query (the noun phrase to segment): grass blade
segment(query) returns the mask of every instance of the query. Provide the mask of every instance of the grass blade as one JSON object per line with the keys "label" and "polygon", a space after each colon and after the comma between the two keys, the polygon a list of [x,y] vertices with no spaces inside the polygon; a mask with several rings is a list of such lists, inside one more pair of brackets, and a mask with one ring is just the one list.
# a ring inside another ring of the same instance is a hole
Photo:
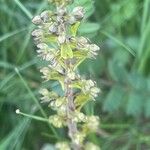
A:
{"label": "grass blade", "polygon": [[22,11],[26,14],[29,19],[32,19],[34,17],[32,15],[24,6],[19,0],[14,0],[15,2]]}
{"label": "grass blade", "polygon": [[11,33],[6,33],[6,34],[0,37],[0,42],[1,42],[15,35],[28,29],[27,27],[25,28],[24,28],[10,32]]}
{"label": "grass blade", "polygon": [[22,140],[23,136],[25,136],[25,132],[24,129],[25,131],[26,127],[27,129],[30,123],[30,119],[26,118],[24,119],[22,119],[18,125],[12,130],[10,134],[8,134],[5,138],[0,141],[0,149],[2,150],[6,150],[10,149],[11,146],[11,149],[15,149],[15,147],[19,140],[21,143],[21,138]]}
{"label": "grass blade", "polygon": [[32,99],[35,103],[41,112],[41,113],[43,116],[43,117],[47,118],[47,116],[39,103],[37,99],[33,94],[31,90],[26,82],[21,75],[18,69],[19,68],[15,68],[15,70],[17,74],[26,88],[30,95]]}
{"label": "grass blade", "polygon": [[[30,95],[32,99],[35,103],[43,116],[45,119],[48,119],[48,117],[43,109],[39,103],[37,99],[32,92],[26,81],[24,80],[19,71],[18,68],[15,68],[15,70],[16,72],[23,84],[26,88]],[[57,139],[59,139],[59,137],[57,133],[53,127],[49,125],[49,122],[48,124],[49,126],[53,132]]]}
{"label": "grass blade", "polygon": [[144,29],[146,25],[146,20],[148,16],[149,12],[148,10],[149,8],[149,3],[150,1],[149,0],[145,0],[144,2],[143,13],[142,20],[141,29],[141,33],[144,32]]}
{"label": "grass blade", "polygon": [[123,43],[119,40],[114,37],[108,33],[104,31],[99,31],[106,36],[111,39],[115,42],[121,46],[131,54],[135,57],[135,52],[130,48]]}

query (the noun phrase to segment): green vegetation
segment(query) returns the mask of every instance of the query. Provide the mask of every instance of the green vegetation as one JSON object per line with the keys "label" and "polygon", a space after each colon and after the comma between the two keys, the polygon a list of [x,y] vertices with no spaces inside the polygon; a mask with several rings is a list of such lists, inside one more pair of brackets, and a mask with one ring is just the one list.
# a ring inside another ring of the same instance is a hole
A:
{"label": "green vegetation", "polygon": [[[98,85],[101,89],[101,93],[95,102],[91,102],[84,107],[84,111],[89,115],[95,114],[100,116],[101,122],[100,126],[101,130],[98,135],[91,134],[88,138],[94,143],[100,146],[102,150],[149,150],[150,148],[150,86],[150,29],[150,0],[76,0],[76,6],[80,5],[86,8],[86,17],[89,22],[83,22],[80,27],[79,34],[90,38],[92,42],[100,46],[101,50],[96,60],[87,60],[81,65],[79,70],[80,74],[87,76],[97,81]],[[31,17],[52,6],[47,5],[46,0],[25,0],[0,0],[0,130],[0,150],[36,150],[40,149],[44,150],[49,147],[49,150],[53,149],[52,146],[57,141],[66,137],[66,131],[61,129],[55,129],[52,125],[25,117],[16,114],[15,110],[19,108],[22,112],[32,115],[44,117],[46,118],[45,114],[52,114],[46,104],[40,104],[40,98],[39,89],[49,87],[55,91],[61,91],[57,82],[51,82],[41,85],[42,80],[39,71],[40,66],[44,65],[42,61],[37,56],[31,35],[34,26],[31,21]],[[36,118],[40,120],[42,118]]]}

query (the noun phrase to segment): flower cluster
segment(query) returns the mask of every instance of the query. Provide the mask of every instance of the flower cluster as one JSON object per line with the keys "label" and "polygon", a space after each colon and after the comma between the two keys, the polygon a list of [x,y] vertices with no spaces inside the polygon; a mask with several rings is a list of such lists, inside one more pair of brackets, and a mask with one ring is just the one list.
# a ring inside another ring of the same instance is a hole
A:
{"label": "flower cluster", "polygon": [[96,82],[91,80],[87,80],[80,76],[76,68],[87,58],[95,58],[98,53],[100,49],[97,45],[91,43],[89,39],[82,37],[77,36],[77,33],[80,23],[84,16],[84,10],[81,6],[75,7],[71,12],[67,5],[73,1],[70,0],[49,0],[49,2],[54,3],[56,7],[55,11],[51,11],[47,10],[36,16],[31,21],[38,27],[32,33],[37,49],[38,56],[42,58],[46,62],[47,66],[41,68],[40,72],[43,74],[42,77],[45,81],[54,80],[59,82],[65,95],[61,95],[58,93],[47,89],[43,89],[39,92],[42,94],[41,102],[47,102],[49,107],[54,110],[56,114],[49,116],[49,123],[58,128],[68,126],[68,134],[72,142],[70,143],[64,141],[56,144],[56,148],[60,150],[72,150],[70,149],[79,150],[83,149],[85,150],[89,150],[89,148],[97,150],[100,148],[92,143],[87,142],[87,135],[92,132],[97,132],[99,125],[99,118],[96,116],[87,116],[81,111],[83,106],[90,100],[95,100],[95,99],[100,91],[100,89],[96,87]]}

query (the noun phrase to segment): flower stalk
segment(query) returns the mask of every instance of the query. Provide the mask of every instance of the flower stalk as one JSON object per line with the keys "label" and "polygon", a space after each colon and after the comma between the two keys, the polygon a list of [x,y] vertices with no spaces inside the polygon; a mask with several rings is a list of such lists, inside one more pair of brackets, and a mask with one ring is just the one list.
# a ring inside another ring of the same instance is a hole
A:
{"label": "flower stalk", "polygon": [[[71,141],[73,149],[76,150],[80,150],[81,148],[81,147],[78,142],[77,144],[74,140],[74,136],[78,133],[77,124],[72,118],[72,116],[70,115],[75,113],[75,106],[73,93],[73,89],[71,87],[71,82],[72,82],[70,78],[68,78],[67,74],[65,80],[65,81],[64,85],[65,83],[66,95],[65,93],[67,100],[66,110],[67,116],[67,122],[68,130],[68,134],[72,142]],[[68,59],[68,62],[66,59],[66,65],[67,63],[69,67],[71,63]]]}
{"label": "flower stalk", "polygon": [[99,51],[99,47],[95,44],[91,44],[90,40],[84,37],[77,35],[78,28],[84,16],[84,9],[80,6],[76,7],[72,10],[68,9],[70,4],[72,3],[71,0],[49,0],[49,2],[54,4],[57,8],[53,11],[46,10],[39,15],[34,17],[32,21],[38,28],[33,31],[32,35],[37,46],[38,50],[37,49],[38,56],[48,63],[45,67],[41,68],[40,72],[43,74],[42,78],[46,81],[58,81],[64,93],[63,95],[53,91],[49,91],[48,89],[42,89],[40,92],[42,95],[41,101],[48,103],[50,108],[54,110],[57,114],[49,116],[49,123],[58,128],[64,127],[68,127],[68,135],[72,142],[62,141],[57,143],[55,147],[59,150],[87,150],[92,149],[99,150],[99,147],[88,141],[87,137],[90,133],[97,132],[99,125],[99,117],[95,116],[86,116],[82,111],[83,106],[90,100],[95,100],[95,99],[100,91],[96,86],[96,82],[91,80],[86,80],[79,74],[77,70],[79,65],[87,58],[96,58],[97,52]]}

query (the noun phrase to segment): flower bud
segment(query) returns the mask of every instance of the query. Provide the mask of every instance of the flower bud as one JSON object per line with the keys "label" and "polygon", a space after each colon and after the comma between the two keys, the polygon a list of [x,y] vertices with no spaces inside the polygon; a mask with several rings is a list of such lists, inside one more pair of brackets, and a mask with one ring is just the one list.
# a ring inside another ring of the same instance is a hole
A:
{"label": "flower bud", "polygon": [[77,20],[74,16],[70,16],[69,20],[68,21],[70,25],[71,23],[71,25],[76,23],[77,21]]}
{"label": "flower bud", "polygon": [[98,96],[98,94],[100,91],[100,89],[96,87],[92,87],[94,88],[91,88],[91,94],[94,98]]}
{"label": "flower bud", "polygon": [[43,11],[40,16],[43,21],[46,22],[51,21],[50,15],[51,17],[52,13],[51,11]]}
{"label": "flower bud", "polygon": [[76,112],[77,117],[79,121],[85,122],[87,118],[82,112]]}
{"label": "flower bud", "polygon": [[55,108],[55,101],[51,101],[49,105],[49,107]]}
{"label": "flower bud", "polygon": [[64,8],[58,7],[57,10],[57,15],[63,16],[64,15],[67,13],[67,9],[63,7]]}
{"label": "flower bud", "polygon": [[57,31],[57,27],[55,23],[54,23],[49,27],[49,31],[52,33],[56,33]]}
{"label": "flower bud", "polygon": [[62,116],[66,116],[66,105],[61,105],[57,111],[58,115]]}
{"label": "flower bud", "polygon": [[42,74],[46,76],[50,73],[50,69],[47,67],[43,67],[45,68],[40,69],[40,72],[44,73]]}
{"label": "flower bud", "polygon": [[76,19],[79,20],[83,18],[84,16],[84,11],[83,7],[79,6],[77,8],[76,6],[73,10],[73,12],[72,12]]}
{"label": "flower bud", "polygon": [[53,100],[57,99],[58,95],[54,92],[50,92],[46,89],[44,89],[46,88],[42,89],[38,92],[43,96],[41,99],[43,104],[43,102],[49,102],[52,100]]}
{"label": "flower bud", "polygon": [[100,50],[100,48],[95,44],[91,44],[87,45],[87,47],[88,51],[89,49],[88,54],[88,56],[91,58],[95,58],[95,56],[99,54],[96,52]]}
{"label": "flower bud", "polygon": [[96,145],[90,142],[87,142],[85,145],[85,150],[100,150],[100,148]]}
{"label": "flower bud", "polygon": [[88,80],[87,83],[90,87],[92,87],[96,84],[91,80]]}
{"label": "flower bud", "polygon": [[60,128],[63,126],[63,119],[62,121],[63,118],[57,115],[54,115],[49,117],[49,122],[55,126],[55,127]]}
{"label": "flower bud", "polygon": [[[59,63],[55,61],[55,63],[48,66],[51,68],[57,71],[62,74],[64,74],[64,70],[62,66],[59,64],[57,64]],[[52,63],[53,63],[53,62],[52,61]]]}
{"label": "flower bud", "polygon": [[75,80],[76,76],[74,72],[70,71],[70,73],[69,71],[67,75],[68,77],[69,78],[73,80]]}
{"label": "flower bud", "polygon": [[35,37],[41,37],[43,35],[43,31],[40,29],[36,29],[32,32],[32,36]]}
{"label": "flower bud", "polygon": [[79,132],[75,134],[74,137],[74,142],[77,144],[81,144],[84,140],[86,135],[83,133]]}
{"label": "flower bud", "polygon": [[66,5],[73,1],[74,0],[48,0],[48,2],[53,3],[56,5],[60,6],[61,5]]}
{"label": "flower bud", "polygon": [[42,20],[40,16],[36,16],[32,19],[32,23],[36,25],[38,25],[42,24]]}
{"label": "flower bud", "polygon": [[48,95],[49,93],[50,92],[46,89],[44,88],[40,90],[39,93],[43,95]]}
{"label": "flower bud", "polygon": [[56,107],[60,107],[63,103],[63,99],[62,98],[58,98],[55,102]]}
{"label": "flower bud", "polygon": [[37,48],[42,49],[47,49],[48,47],[48,45],[44,43],[41,43],[37,45]]}
{"label": "flower bud", "polygon": [[61,44],[65,43],[66,39],[65,35],[60,35],[58,38],[58,42]]}
{"label": "flower bud", "polygon": [[43,38],[39,36],[40,37],[33,37],[34,42],[36,45],[42,42],[43,42]]}
{"label": "flower bud", "polygon": [[84,37],[82,37],[78,38],[78,40],[79,44],[84,45],[88,43],[88,39]]}
{"label": "flower bud", "polygon": [[58,27],[58,34],[61,35],[66,35],[64,34],[65,30],[65,27],[64,22],[62,25],[61,23]]}
{"label": "flower bud", "polygon": [[91,44],[89,47],[90,50],[96,52],[94,51],[99,51],[100,50],[99,46],[98,46],[95,44]]}
{"label": "flower bud", "polygon": [[50,52],[46,54],[48,55],[45,56],[45,60],[47,61],[51,61],[56,57],[51,53]]}
{"label": "flower bud", "polygon": [[86,92],[90,92],[91,87],[94,87],[95,85],[94,81],[90,80],[82,80],[83,86],[83,90]]}
{"label": "flower bud", "polygon": [[99,117],[97,116],[88,116],[87,119],[86,125],[88,129],[92,132],[96,132],[98,130],[99,126]]}
{"label": "flower bud", "polygon": [[66,142],[61,142],[57,143],[55,147],[56,147],[56,150],[71,150],[71,148],[70,148],[68,143]]}

